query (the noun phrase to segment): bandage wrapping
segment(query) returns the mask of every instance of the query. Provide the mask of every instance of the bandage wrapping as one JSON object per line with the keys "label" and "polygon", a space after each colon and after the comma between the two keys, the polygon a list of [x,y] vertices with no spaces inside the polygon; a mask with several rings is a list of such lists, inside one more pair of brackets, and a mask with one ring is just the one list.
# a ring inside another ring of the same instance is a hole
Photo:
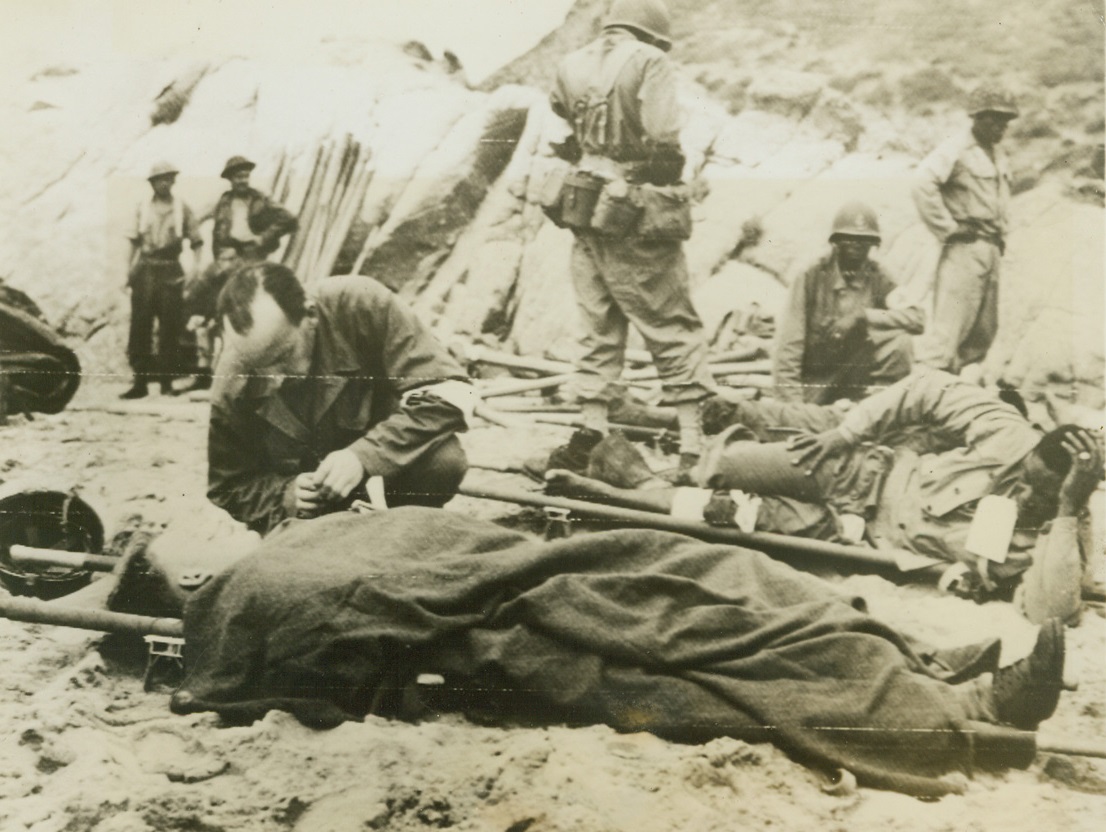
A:
{"label": "bandage wrapping", "polygon": [[449,380],[435,384],[418,388],[407,392],[401,399],[401,405],[407,405],[410,400],[425,396],[433,396],[457,408],[463,415],[466,425],[471,422],[475,408],[480,402],[480,396],[473,386],[464,382],[453,380]]}
{"label": "bandage wrapping", "polygon": [[734,517],[734,525],[744,533],[752,533],[756,528],[756,524],[762,502],[762,498],[734,488],[728,493],[735,506]]}
{"label": "bandage wrapping", "polygon": [[[676,489],[673,499],[670,515],[677,519],[699,522],[705,520],[704,513],[714,494],[713,490],[693,487],[681,487]],[[732,524],[747,534],[754,531],[762,502],[761,498],[739,490],[730,490],[728,495],[734,507]]]}
{"label": "bandage wrapping", "polygon": [[713,494],[712,490],[692,487],[678,487],[674,493],[670,515],[676,519],[694,521],[704,521],[704,511]]}

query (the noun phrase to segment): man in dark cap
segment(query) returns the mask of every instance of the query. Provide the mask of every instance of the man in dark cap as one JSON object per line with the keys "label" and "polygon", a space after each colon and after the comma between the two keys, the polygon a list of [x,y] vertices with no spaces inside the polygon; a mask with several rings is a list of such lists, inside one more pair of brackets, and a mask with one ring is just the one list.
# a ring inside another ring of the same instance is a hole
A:
{"label": "man in dark cap", "polygon": [[933,315],[919,344],[918,362],[955,373],[965,365],[982,361],[994,340],[998,323],[999,270],[1007,233],[1011,176],[1008,162],[1000,143],[1011,120],[1019,115],[1017,104],[1006,90],[983,85],[973,93],[967,110],[973,121],[970,130],[953,137],[931,153],[921,164],[914,199],[920,216],[943,247],[936,274]]}
{"label": "man in dark cap", "polygon": [[279,245],[281,237],[296,230],[297,220],[291,213],[249,184],[251,171],[257,166],[244,156],[232,156],[225,165],[221,175],[230,182],[230,189],[221,196],[214,209],[213,253],[216,258],[224,248],[233,248],[243,260],[265,260]]}
{"label": "man in dark cap", "polygon": [[[173,165],[164,162],[154,165],[148,178],[154,194],[138,206],[134,228],[130,236],[132,254],[127,285],[131,292],[131,317],[127,355],[134,372],[134,383],[120,398],[135,399],[146,396],[148,382],[151,377],[159,382],[163,393],[172,394],[172,378],[181,374],[180,347],[184,324],[183,299],[184,272],[179,259],[186,240],[195,256],[202,244],[197,223],[189,207],[171,193],[178,171]],[[155,318],[158,323],[158,347],[156,359],[153,350],[153,330]]]}

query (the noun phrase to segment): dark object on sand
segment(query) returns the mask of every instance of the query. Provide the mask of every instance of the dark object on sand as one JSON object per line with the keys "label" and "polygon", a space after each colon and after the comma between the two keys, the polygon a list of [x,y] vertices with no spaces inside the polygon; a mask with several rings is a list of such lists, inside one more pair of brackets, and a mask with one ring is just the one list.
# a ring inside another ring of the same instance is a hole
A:
{"label": "dark object on sand", "polygon": [[104,530],[99,516],[88,504],[73,492],[40,488],[13,487],[0,488],[0,581],[8,591],[15,595],[29,595],[43,599],[58,598],[89,584],[91,573],[83,569],[50,564],[17,563],[11,558],[10,548],[15,545],[57,549],[72,552],[100,552],[104,542]]}
{"label": "dark object on sand", "polygon": [[55,330],[48,325],[41,311],[30,298],[0,281],[0,422],[6,414],[34,412],[57,413],[64,409],[75,393],[80,383],[80,364],[74,352],[66,346]]}

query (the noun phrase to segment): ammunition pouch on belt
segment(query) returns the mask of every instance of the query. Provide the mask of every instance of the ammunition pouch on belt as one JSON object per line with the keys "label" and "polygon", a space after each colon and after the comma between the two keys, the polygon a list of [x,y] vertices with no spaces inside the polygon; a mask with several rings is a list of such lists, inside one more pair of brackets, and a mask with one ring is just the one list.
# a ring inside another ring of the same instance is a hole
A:
{"label": "ammunition pouch on belt", "polygon": [[637,235],[643,213],[643,209],[637,196],[637,187],[629,185],[623,178],[606,182],[601,192],[591,219],[590,227],[601,234],[612,236],[632,236]]}
{"label": "ammunition pouch on belt", "polygon": [[586,230],[613,237],[636,237],[648,240],[684,240],[690,237],[692,225],[688,189],[684,185],[662,186],[629,184],[625,179],[607,179],[590,172],[577,170],[569,172],[560,166],[555,166],[546,173],[541,185],[538,198],[546,215],[559,227],[581,231]]}
{"label": "ammunition pouch on belt", "polygon": [[685,185],[656,186],[644,184],[637,187],[636,191],[642,207],[642,218],[637,232],[641,238],[654,240],[685,240],[691,237],[692,223],[689,191]]}
{"label": "ammunition pouch on belt", "polygon": [[605,180],[593,174],[577,170],[569,174],[565,179],[561,199],[561,217],[566,226],[573,229],[591,229],[592,219],[600,194],[604,187]]}

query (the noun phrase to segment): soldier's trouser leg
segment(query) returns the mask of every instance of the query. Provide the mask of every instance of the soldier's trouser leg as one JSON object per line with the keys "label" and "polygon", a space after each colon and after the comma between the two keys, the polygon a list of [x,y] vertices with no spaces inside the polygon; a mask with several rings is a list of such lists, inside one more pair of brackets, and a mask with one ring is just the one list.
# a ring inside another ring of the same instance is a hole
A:
{"label": "soldier's trouser leg", "polygon": [[621,239],[591,237],[589,242],[598,255],[602,272],[611,295],[623,313],[641,333],[657,367],[663,390],[662,405],[673,405],[700,400],[711,394],[715,386],[707,364],[707,347],[702,323],[691,301],[685,256],[680,241],[648,241],[635,238]]}
{"label": "soldier's trouser leg", "polygon": [[167,279],[161,278],[155,288],[155,311],[158,321],[158,372],[163,384],[167,384],[172,378],[183,374],[181,363],[181,345],[185,322],[183,311],[183,285],[179,279]]}
{"label": "soldier's trouser leg", "polygon": [[829,540],[841,538],[835,513],[829,506],[830,498],[842,487],[836,472],[839,462],[848,466],[853,460],[852,455],[834,457],[824,462],[809,475],[800,467],[793,464],[793,454],[784,442],[729,441],[723,434],[709,446],[694,474],[700,487],[716,490],[738,490],[761,497],[761,504],[757,513],[756,530]]}
{"label": "soldier's trouser leg", "polygon": [[918,361],[928,366],[956,372],[966,364],[982,360],[993,341],[997,328],[999,262],[1001,257],[997,246],[988,241],[978,240],[974,242],[957,242],[946,244],[938,264],[935,285],[934,312],[920,341]]}
{"label": "soldier's trouser leg", "polygon": [[[622,394],[618,380],[623,368],[629,322],[608,288],[603,269],[603,255],[593,234],[578,234],[574,242],[570,264],[578,309],[584,326],[583,353],[577,362],[577,377],[574,384],[577,396],[583,403],[607,403]],[[590,410],[597,411],[594,404]]]}
{"label": "soldier's trouser leg", "polygon": [[457,437],[452,435],[443,442],[423,455],[411,465],[394,475],[385,478],[385,496],[389,506],[410,505],[441,507],[455,495],[468,468],[467,458]]}
{"label": "soldier's trouser leg", "polygon": [[703,410],[704,430],[710,434],[718,434],[727,427],[737,424],[745,425],[761,442],[774,442],[800,432],[819,433],[835,428],[842,420],[845,411],[831,406],[787,401],[767,398],[754,401],[720,402],[714,407],[716,400],[707,403]]}
{"label": "soldier's trouser leg", "polygon": [[131,314],[128,339],[128,359],[137,379],[152,371],[152,345],[154,313],[154,278],[146,268],[139,267],[130,282],[131,300]]}

